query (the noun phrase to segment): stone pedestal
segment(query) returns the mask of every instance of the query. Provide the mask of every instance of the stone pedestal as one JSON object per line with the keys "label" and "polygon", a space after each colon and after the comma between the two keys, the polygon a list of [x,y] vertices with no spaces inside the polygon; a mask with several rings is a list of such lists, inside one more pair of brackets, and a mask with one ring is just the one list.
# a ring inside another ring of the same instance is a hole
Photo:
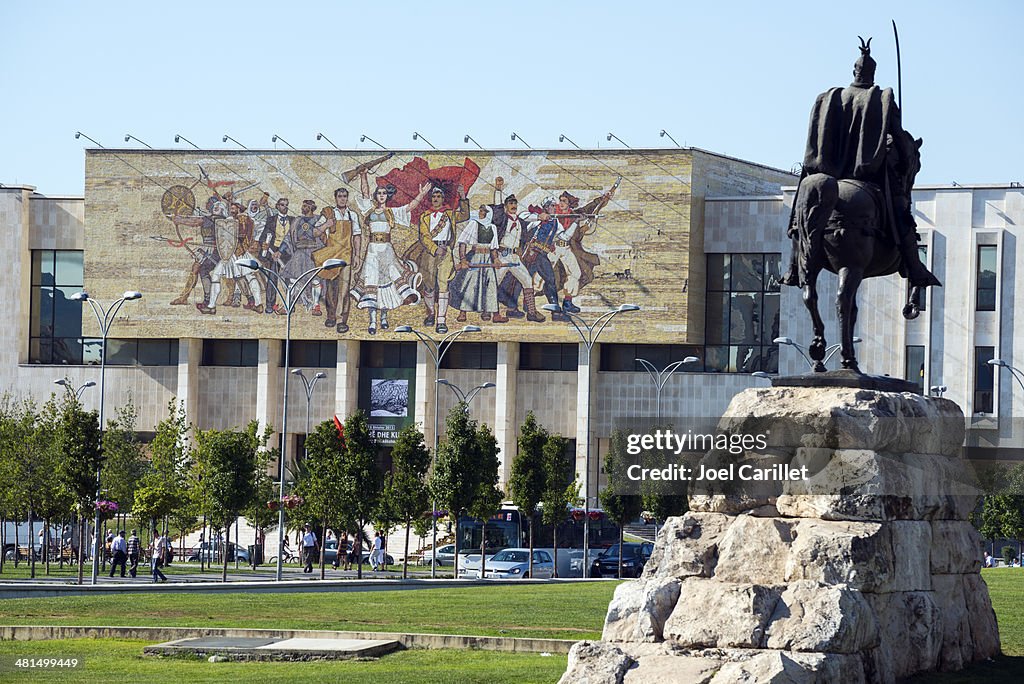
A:
{"label": "stone pedestal", "polygon": [[982,540],[966,518],[979,498],[967,466],[958,458],[965,424],[958,406],[947,400],[865,389],[780,387],[748,390],[735,397],[718,427],[723,433],[766,435],[767,449],[739,454],[708,452],[702,464],[779,462],[807,468],[808,478],[756,487],[717,482],[720,491],[700,487],[690,499],[691,513],[666,521],[641,579],[618,586],[607,615],[601,641],[576,644],[561,682],[755,683],[776,682],[892,682],[919,672],[957,669],[999,653],[999,636],[988,592],[980,575]]}

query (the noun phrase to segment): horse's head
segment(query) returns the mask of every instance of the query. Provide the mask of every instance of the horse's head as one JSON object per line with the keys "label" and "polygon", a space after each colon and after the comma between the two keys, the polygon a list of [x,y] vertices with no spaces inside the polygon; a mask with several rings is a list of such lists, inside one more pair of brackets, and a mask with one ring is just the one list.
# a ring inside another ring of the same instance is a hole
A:
{"label": "horse's head", "polygon": [[901,139],[895,147],[898,151],[899,159],[897,167],[902,178],[902,186],[907,189],[912,188],[917,175],[921,169],[921,160],[920,149],[923,144],[923,139],[919,138],[915,139],[909,132],[902,131],[900,135]]}

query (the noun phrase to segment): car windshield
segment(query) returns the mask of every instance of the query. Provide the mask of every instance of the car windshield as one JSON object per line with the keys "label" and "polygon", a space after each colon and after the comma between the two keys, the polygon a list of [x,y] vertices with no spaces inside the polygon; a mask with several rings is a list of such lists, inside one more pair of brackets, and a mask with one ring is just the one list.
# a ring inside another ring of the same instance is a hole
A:
{"label": "car windshield", "polygon": [[[623,544],[624,551],[624,555],[627,556],[639,555],[639,546],[634,544]],[[607,557],[617,557],[619,554],[619,545],[616,544],[608,548],[600,555]]]}
{"label": "car windshield", "polygon": [[507,562],[524,563],[528,561],[528,552],[524,551],[511,551],[505,550],[497,553],[492,560],[498,562]]}

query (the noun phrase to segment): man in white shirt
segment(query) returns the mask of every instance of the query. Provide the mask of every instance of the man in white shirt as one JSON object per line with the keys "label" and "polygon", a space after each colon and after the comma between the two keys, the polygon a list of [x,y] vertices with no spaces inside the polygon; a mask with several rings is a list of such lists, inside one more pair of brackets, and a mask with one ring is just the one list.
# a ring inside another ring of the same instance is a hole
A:
{"label": "man in white shirt", "polygon": [[306,523],[302,540],[303,544],[303,552],[305,564],[303,573],[312,573],[314,558],[316,554],[318,540],[316,534],[311,530],[311,525]]}
{"label": "man in white shirt", "polygon": [[120,575],[123,579],[126,575],[127,543],[124,530],[120,530],[118,536],[113,539],[111,543],[111,552],[112,556],[111,567],[109,576],[113,578],[116,567],[120,565],[121,569]]}
{"label": "man in white shirt", "polygon": [[383,539],[379,531],[375,531],[375,536],[373,541],[373,545],[370,556],[370,561],[371,569],[375,571],[381,569],[384,564]]}

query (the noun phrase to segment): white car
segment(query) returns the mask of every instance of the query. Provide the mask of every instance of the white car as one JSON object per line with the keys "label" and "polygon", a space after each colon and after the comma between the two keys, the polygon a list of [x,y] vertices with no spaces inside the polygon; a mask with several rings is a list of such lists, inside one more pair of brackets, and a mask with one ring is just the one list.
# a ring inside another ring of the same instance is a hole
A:
{"label": "white car", "polygon": [[[487,560],[485,571],[486,579],[519,579],[530,578],[530,552],[528,548],[511,548],[500,551]],[[533,550],[533,578],[553,578],[554,570],[554,565],[552,557],[546,550]],[[479,566],[474,573],[477,578],[481,577]]]}

